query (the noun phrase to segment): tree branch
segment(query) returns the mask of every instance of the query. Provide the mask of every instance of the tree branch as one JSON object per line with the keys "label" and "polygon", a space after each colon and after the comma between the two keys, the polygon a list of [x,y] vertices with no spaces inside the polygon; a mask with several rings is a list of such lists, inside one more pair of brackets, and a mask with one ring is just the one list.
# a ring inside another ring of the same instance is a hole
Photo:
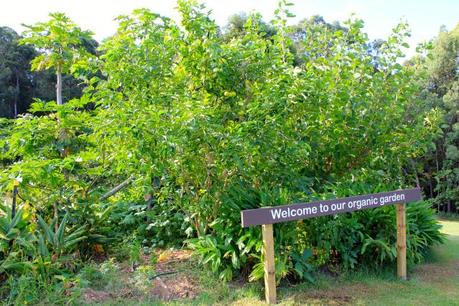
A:
{"label": "tree branch", "polygon": [[101,196],[99,200],[104,200],[110,197],[115,194],[122,189],[128,185],[134,180],[134,176],[132,174],[130,177],[103,195]]}

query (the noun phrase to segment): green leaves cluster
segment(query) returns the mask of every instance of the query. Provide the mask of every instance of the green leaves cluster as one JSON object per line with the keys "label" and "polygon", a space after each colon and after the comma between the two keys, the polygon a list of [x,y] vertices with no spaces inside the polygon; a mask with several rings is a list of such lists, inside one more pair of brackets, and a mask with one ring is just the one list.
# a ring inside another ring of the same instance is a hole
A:
{"label": "green leaves cluster", "polygon": [[87,59],[91,56],[84,44],[91,44],[92,34],[90,31],[85,31],[80,28],[74,23],[63,13],[50,13],[50,21],[37,23],[33,25],[24,25],[29,29],[24,32],[25,37],[21,40],[21,44],[32,45],[42,53],[32,60],[31,65],[33,70],[44,70],[52,68],[58,68],[64,73],[68,73],[73,65],[80,63],[86,63]]}

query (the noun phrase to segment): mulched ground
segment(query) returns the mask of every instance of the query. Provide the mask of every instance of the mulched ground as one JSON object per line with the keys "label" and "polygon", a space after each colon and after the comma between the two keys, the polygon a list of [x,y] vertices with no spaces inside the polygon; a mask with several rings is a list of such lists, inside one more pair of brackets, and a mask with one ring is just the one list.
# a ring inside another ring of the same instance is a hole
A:
{"label": "mulched ground", "polygon": [[177,263],[183,262],[188,260],[192,257],[192,252],[188,250],[173,250],[171,251],[157,253],[158,261],[156,265],[156,270],[158,274],[162,273],[175,272],[177,273],[157,277],[152,282],[152,287],[151,294],[152,296],[166,301],[185,298],[190,299],[196,297],[199,292],[198,283],[189,275],[182,271],[177,271]]}
{"label": "mulched ground", "polygon": [[[90,304],[97,303],[102,303],[111,300],[123,298],[129,298],[141,300],[147,297],[167,301],[183,299],[193,299],[199,294],[200,290],[198,281],[185,271],[180,271],[179,265],[191,259],[192,252],[188,250],[157,250],[154,255],[157,259],[155,266],[155,275],[158,275],[151,280],[151,287],[147,295],[143,294],[139,294],[137,288],[133,287],[131,280],[133,279],[136,268],[126,264],[120,268],[120,277],[119,281],[123,283],[122,289],[115,292],[109,292],[102,290],[95,290],[91,288],[85,288],[82,294],[83,301]],[[145,263],[151,262],[151,255],[143,255],[141,260]]]}

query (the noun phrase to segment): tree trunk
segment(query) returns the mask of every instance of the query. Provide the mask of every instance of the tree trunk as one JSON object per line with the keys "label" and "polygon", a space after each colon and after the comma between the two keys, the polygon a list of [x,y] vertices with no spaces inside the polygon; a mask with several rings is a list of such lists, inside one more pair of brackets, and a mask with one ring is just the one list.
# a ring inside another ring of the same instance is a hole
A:
{"label": "tree trunk", "polygon": [[101,196],[99,200],[102,201],[110,197],[128,185],[133,181],[135,177],[132,174],[131,176],[120,184],[115,187],[103,195]]}
{"label": "tree trunk", "polygon": [[63,104],[62,99],[62,69],[60,64],[58,64],[57,69],[57,73],[56,92],[56,101],[58,105],[62,105]]}
{"label": "tree trunk", "polygon": [[415,176],[416,183],[416,187],[420,188],[420,182],[419,177],[417,172],[417,168],[415,163],[414,160],[411,159],[409,160],[413,171]]}
{"label": "tree trunk", "polygon": [[[63,105],[62,96],[62,68],[61,63],[57,65],[56,73],[57,77],[56,86],[56,99],[57,105]],[[56,233],[58,231],[59,223],[58,207],[58,203],[54,201],[53,205],[54,217],[56,221],[55,225],[55,229]],[[59,138],[60,142],[61,141],[65,140],[66,136],[66,130],[61,127]],[[68,154],[68,148],[66,145],[62,153],[62,157],[64,158],[69,155]],[[64,175],[67,180],[68,178],[68,174],[66,170],[64,170]],[[59,123],[59,118],[58,121]],[[62,188],[61,191],[62,193]]]}
{"label": "tree trunk", "polygon": [[15,99],[13,107],[13,114],[14,118],[17,118],[18,112],[18,103],[20,88],[18,72],[16,70],[16,86]]}
{"label": "tree trunk", "polygon": [[433,192],[433,182],[432,184],[433,172],[432,174],[430,163],[428,166],[428,171],[429,187],[429,193],[431,200],[434,197]]}
{"label": "tree trunk", "polygon": [[59,227],[58,212],[57,202],[54,202],[53,205],[53,213],[55,221],[54,228],[55,226],[55,232],[57,232]]}
{"label": "tree trunk", "polygon": [[[11,213],[11,219],[12,221],[15,217],[16,213],[16,204],[18,192],[18,184],[20,184],[16,181],[14,182],[13,191],[13,195]],[[12,238],[9,242],[9,249],[11,252],[13,245],[14,241]]]}
{"label": "tree trunk", "polygon": [[16,214],[16,210],[18,190],[18,184],[16,181],[13,187],[13,196],[12,203],[11,214],[13,220]]}

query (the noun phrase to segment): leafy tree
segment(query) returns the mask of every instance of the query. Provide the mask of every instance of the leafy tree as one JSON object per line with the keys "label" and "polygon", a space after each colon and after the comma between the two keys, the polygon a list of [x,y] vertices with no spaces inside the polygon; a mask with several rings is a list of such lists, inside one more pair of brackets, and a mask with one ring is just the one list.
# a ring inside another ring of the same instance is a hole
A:
{"label": "leafy tree", "polygon": [[[436,130],[440,114],[424,110],[411,115],[412,95],[418,88],[411,82],[412,72],[398,64],[407,31],[406,24],[398,25],[389,39],[381,43],[377,54],[370,53],[368,37],[362,31],[363,21],[352,20],[345,24],[346,30],[332,30],[320,24],[313,26],[312,39],[296,42],[303,50],[302,65],[295,67],[288,28],[283,21],[284,7],[279,9],[275,35],[266,40],[259,15],[250,16],[244,25],[245,31],[229,40],[221,36],[218,28],[202,6],[180,0],[181,28],[170,20],[146,10],[136,10],[132,15],[119,17],[120,25],[116,35],[104,42],[101,71],[108,78],[96,83],[89,98],[99,105],[93,127],[95,143],[104,144],[93,148],[94,156],[102,156],[95,165],[103,165],[119,176],[126,177],[132,174],[137,178],[125,195],[139,203],[137,214],[147,217],[147,225],[138,227],[154,245],[185,234],[199,237],[189,243],[203,256],[203,260],[227,279],[245,268],[253,268],[253,278],[259,277],[262,270],[258,229],[240,229],[240,210],[317,198],[396,188],[412,182],[403,172],[410,159],[424,153]],[[281,276],[294,269],[292,258],[301,258],[305,248],[312,247],[324,256],[321,263],[339,262],[348,267],[370,262],[378,253],[383,263],[394,259],[391,246],[395,240],[389,229],[393,226],[393,211],[385,209],[374,213],[320,219],[278,226],[276,233],[279,259],[278,272]],[[416,214],[423,215],[434,234],[425,241],[424,231],[415,234],[427,244],[412,244],[412,261],[419,260],[425,247],[441,239],[429,208],[424,205],[416,208],[408,219],[417,224]],[[337,229],[349,229],[346,240]],[[149,206],[142,200],[146,194],[153,204]],[[134,223],[134,212],[125,222]]]}
{"label": "leafy tree", "polygon": [[73,73],[78,64],[85,64],[90,54],[84,46],[90,44],[92,33],[89,31],[84,31],[75,24],[63,13],[51,13],[49,22],[41,22],[34,25],[25,25],[29,29],[24,33],[25,37],[20,43],[25,44],[32,45],[42,53],[32,61],[32,70],[38,71],[50,69],[55,69],[57,79],[56,84],[56,100],[58,105],[62,105],[62,74]]}
{"label": "leafy tree", "polygon": [[300,21],[299,20],[298,24],[292,26],[292,39],[295,41],[303,41],[307,39],[309,35],[312,35],[312,32],[310,33],[311,28],[316,27],[322,27],[327,29],[330,31],[336,31],[340,30],[342,31],[346,31],[346,27],[342,26],[339,22],[335,21],[336,22],[330,23],[326,22],[322,16],[318,15],[315,15],[311,17]]}
{"label": "leafy tree", "polygon": [[438,144],[439,154],[443,160],[441,170],[438,174],[437,179],[438,184],[436,190],[438,192],[437,203],[445,203],[446,212],[458,212],[459,204],[459,121],[458,117],[459,107],[459,24],[456,28],[449,32],[441,32],[434,44],[434,48],[432,54],[432,59],[429,63],[430,80],[429,87],[442,101],[441,107],[445,110],[444,124],[442,127],[444,135]]}
{"label": "leafy tree", "polygon": [[[19,43],[22,37],[13,30],[6,27],[0,27],[0,34],[0,71],[0,117],[16,117],[18,114],[25,113],[34,99],[50,101],[55,99],[55,92],[56,74],[49,70],[31,71],[30,66],[31,60],[39,55],[38,51],[31,46],[21,45]],[[62,75],[62,81],[63,85],[62,94],[63,101],[67,101],[73,98],[81,96],[83,87],[82,82],[71,75]],[[84,46],[89,53],[96,54],[96,50],[97,42],[93,40],[85,42]],[[87,79],[90,75],[87,72],[82,70],[80,65],[80,69],[74,71],[79,77],[83,76]]]}

